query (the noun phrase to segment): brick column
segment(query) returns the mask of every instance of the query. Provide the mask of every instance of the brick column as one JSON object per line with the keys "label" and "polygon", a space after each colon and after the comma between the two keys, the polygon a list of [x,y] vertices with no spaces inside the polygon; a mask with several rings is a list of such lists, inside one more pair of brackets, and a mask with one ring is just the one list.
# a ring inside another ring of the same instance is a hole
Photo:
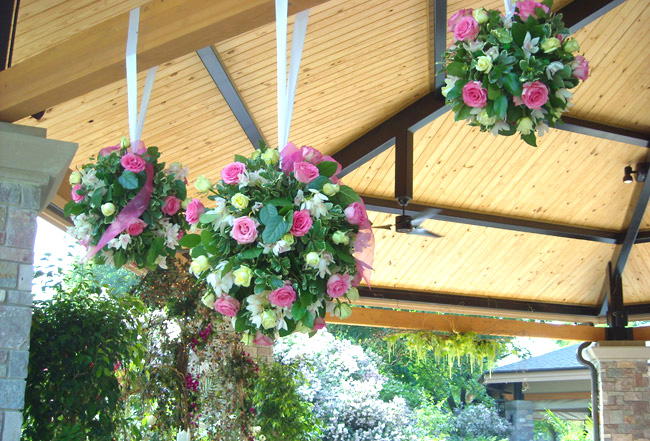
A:
{"label": "brick column", "polygon": [[648,361],[650,357],[650,348],[646,347],[644,342],[600,342],[586,350],[586,354],[598,369],[599,381],[600,432],[602,441],[650,441],[650,386],[648,368]]}
{"label": "brick column", "polygon": [[33,270],[33,250],[40,197],[40,187],[10,183],[0,181],[0,419],[2,428],[0,440],[18,440],[20,436],[24,398],[25,381],[27,371],[32,298],[31,289]]}
{"label": "brick column", "polygon": [[534,407],[534,402],[523,400],[513,400],[505,403],[506,419],[511,422],[513,428],[513,432],[509,439],[512,441],[533,441],[534,437],[533,417]]}
{"label": "brick column", "polygon": [[75,144],[45,139],[45,130],[0,123],[0,441],[18,441],[21,435],[22,413],[28,364],[32,305],[33,250],[36,231],[36,216],[51,200],[68,168],[71,159],[76,149]]}

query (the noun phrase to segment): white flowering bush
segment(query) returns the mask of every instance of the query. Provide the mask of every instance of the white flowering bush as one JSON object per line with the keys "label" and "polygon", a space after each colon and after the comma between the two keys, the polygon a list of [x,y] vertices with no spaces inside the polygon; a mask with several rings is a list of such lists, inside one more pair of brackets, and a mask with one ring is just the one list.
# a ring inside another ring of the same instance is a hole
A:
{"label": "white flowering bush", "polygon": [[365,352],[362,348],[347,341],[338,340],[326,332],[321,332],[310,339],[307,335],[298,334],[279,340],[274,347],[275,356],[281,363],[300,362],[302,371],[309,383],[298,390],[304,398],[313,404],[313,413],[323,422],[322,437],[323,441],[363,441],[367,440],[392,441],[423,440],[423,434],[415,427],[414,413],[400,396],[388,402],[381,400],[379,396],[386,379],[378,370],[378,359],[374,354]]}
{"label": "white flowering bush", "polygon": [[512,432],[512,426],[508,421],[500,417],[495,409],[487,407],[482,404],[470,405],[463,409],[455,409],[453,418],[449,420],[448,430],[450,435],[450,441],[455,441],[476,440],[482,437],[485,439],[507,439]]}

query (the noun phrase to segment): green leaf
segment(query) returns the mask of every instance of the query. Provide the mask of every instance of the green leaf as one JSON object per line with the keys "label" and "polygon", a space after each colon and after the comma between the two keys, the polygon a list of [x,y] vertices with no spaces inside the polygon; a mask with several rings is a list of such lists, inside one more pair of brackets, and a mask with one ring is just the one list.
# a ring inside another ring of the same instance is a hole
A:
{"label": "green leaf", "polygon": [[241,316],[237,316],[234,327],[236,332],[242,332],[246,330],[246,319],[245,319],[242,314]]}
{"label": "green leaf", "polygon": [[202,245],[207,248],[212,247],[212,243],[214,238],[211,232],[207,230],[203,230],[200,236]]}
{"label": "green leaf", "polygon": [[279,216],[275,216],[267,220],[262,236],[263,241],[267,244],[271,244],[276,242],[281,239],[284,234],[289,230],[290,226],[283,218]]}
{"label": "green leaf", "polygon": [[276,289],[280,288],[284,286],[284,282],[280,279],[276,278],[271,278],[268,283],[269,285],[272,289]]}
{"label": "green leaf", "polygon": [[236,162],[240,162],[246,164],[248,160],[246,157],[238,154],[236,154],[234,158]]}
{"label": "green leaf", "polygon": [[199,221],[202,223],[207,224],[211,223],[221,217],[219,214],[213,213],[209,213],[205,214],[205,213],[199,217]]}
{"label": "green leaf", "polygon": [[147,252],[146,259],[146,266],[152,266],[158,255],[158,254],[154,248],[155,247],[150,247]]}
{"label": "green leaf", "polygon": [[508,106],[508,101],[506,97],[502,95],[495,100],[494,108],[495,112],[495,113],[499,119],[503,120],[504,119],[505,119]]}
{"label": "green leaf", "polygon": [[136,189],[139,183],[137,175],[129,170],[125,170],[122,174],[118,179],[118,181],[123,188],[128,189]]}
{"label": "green leaf", "polygon": [[550,94],[549,97],[550,105],[556,108],[563,108],[567,105],[563,99],[558,97],[554,94]]}
{"label": "green leaf", "polygon": [[279,217],[276,207],[273,204],[267,203],[262,208],[260,211],[260,220],[262,224],[266,225],[274,219]]}
{"label": "green leaf", "polygon": [[243,251],[239,254],[242,259],[246,259],[251,260],[257,258],[262,253],[263,249],[258,247],[259,248],[254,248],[248,249]]}
{"label": "green leaf", "polygon": [[341,185],[338,192],[336,196],[338,201],[340,205],[344,208],[355,202],[361,202],[361,199],[357,193],[350,187],[345,185]]}
{"label": "green leaf", "polygon": [[176,197],[178,198],[182,201],[186,199],[187,197],[187,190],[186,186],[184,182],[180,180],[174,180],[173,185],[174,188],[176,192]]}
{"label": "green leaf", "polygon": [[303,324],[307,327],[311,329],[313,329],[314,323],[314,317],[311,312],[307,311],[305,315],[303,316],[301,320]]}
{"label": "green leaf", "polygon": [[525,141],[528,144],[534,147],[536,147],[536,138],[535,133],[536,132],[532,131],[527,135],[521,135],[521,139]]}
{"label": "green leaf", "polygon": [[290,200],[285,198],[273,198],[269,200],[264,204],[270,204],[276,207],[293,207],[294,203]]}
{"label": "green leaf", "polygon": [[491,34],[495,36],[500,43],[505,44],[512,43],[513,39],[509,32],[504,28],[503,28],[492,29]]}
{"label": "green leaf", "polygon": [[355,258],[351,255],[349,251],[345,251],[338,248],[339,247],[334,247],[334,250],[337,257],[338,257],[345,262],[350,263],[355,263]]}
{"label": "green leaf", "polygon": [[91,206],[95,207],[99,207],[101,204],[103,196],[102,189],[96,189],[90,198]]}
{"label": "green leaf", "polygon": [[469,117],[472,109],[473,108],[468,106],[464,104],[463,105],[460,109],[455,115],[455,121],[458,121],[463,120]]}
{"label": "green leaf", "polygon": [[502,92],[500,88],[495,84],[489,84],[488,89],[488,99],[493,100],[502,95]]}
{"label": "green leaf", "polygon": [[235,259],[230,259],[223,269],[220,276],[220,277],[224,278],[223,277],[234,268],[235,263]]}
{"label": "green leaf", "polygon": [[318,164],[317,163],[317,167],[321,176],[325,176],[329,178],[335,174],[338,168],[338,164],[332,161],[323,161]]}
{"label": "green leaf", "polygon": [[114,253],[113,258],[115,268],[119,268],[123,266],[126,262],[127,259],[125,253],[121,250]]}
{"label": "green leaf", "polygon": [[502,77],[502,79],[505,89],[513,96],[521,96],[522,92],[522,85],[517,76],[513,73],[510,73]]}
{"label": "green leaf", "polygon": [[183,247],[187,248],[191,248],[195,247],[201,243],[201,238],[202,237],[197,234],[186,234],[179,240],[179,244]]}
{"label": "green leaf", "polygon": [[517,22],[513,22],[511,29],[512,34],[514,43],[519,47],[523,46],[523,42],[524,42],[527,30],[525,25]]}
{"label": "green leaf", "polygon": [[84,212],[85,210],[84,206],[80,204],[78,204],[73,201],[70,201],[65,205],[64,210],[64,214],[66,217],[72,215],[78,215]]}
{"label": "green leaf", "polygon": [[447,66],[447,71],[450,75],[460,77],[464,77],[466,73],[467,69],[467,65],[464,63],[456,61],[454,61]]}
{"label": "green leaf", "polygon": [[315,180],[311,182],[307,185],[307,189],[312,189],[316,190],[321,191],[324,185],[331,182],[329,178],[325,176],[318,176]]}
{"label": "green leaf", "polygon": [[294,302],[291,311],[292,317],[293,315],[294,320],[300,320],[307,313],[307,309],[302,305],[298,302]]}

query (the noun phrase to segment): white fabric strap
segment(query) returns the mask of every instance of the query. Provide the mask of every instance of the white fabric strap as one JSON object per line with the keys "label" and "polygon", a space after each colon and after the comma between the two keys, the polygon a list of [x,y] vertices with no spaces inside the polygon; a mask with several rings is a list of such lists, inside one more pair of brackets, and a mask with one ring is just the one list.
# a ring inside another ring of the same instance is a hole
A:
{"label": "white fabric strap", "polygon": [[157,66],[148,71],[145,83],[139,116],[137,102],[138,95],[137,80],[137,49],[140,8],[140,6],[130,11],[128,34],[126,50],[126,66],[127,86],[128,116],[131,146],[134,146],[135,142],[141,139],[142,132],[147,108],[157,69]]}
{"label": "white fabric strap", "polygon": [[278,147],[281,152],[288,142],[298,76],[308,21],[309,10],[302,11],[296,15],[293,32],[288,82],[287,81],[286,58],[287,54],[288,0],[275,0],[276,14],[277,67],[277,83]]}
{"label": "white fabric strap", "polygon": [[512,6],[512,0],[504,0],[505,13],[505,17],[508,18],[512,17],[514,10]]}

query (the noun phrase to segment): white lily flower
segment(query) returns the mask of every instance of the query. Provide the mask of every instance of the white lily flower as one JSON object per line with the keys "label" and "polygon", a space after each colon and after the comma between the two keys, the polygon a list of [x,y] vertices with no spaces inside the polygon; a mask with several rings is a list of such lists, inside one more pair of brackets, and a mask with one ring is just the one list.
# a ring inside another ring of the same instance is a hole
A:
{"label": "white lily flower", "polygon": [[332,256],[327,252],[323,252],[318,263],[318,274],[320,278],[325,278],[326,276],[332,274],[328,267],[334,260]]}
{"label": "white lily flower", "polygon": [[552,78],[556,73],[564,68],[564,64],[563,63],[558,61],[554,61],[547,66],[545,71],[548,79],[551,80]]}
{"label": "white lily flower", "polygon": [[464,48],[471,53],[476,52],[480,50],[484,47],[485,43],[486,42],[481,42],[477,40],[475,40],[468,43],[468,42],[463,43]]}
{"label": "white lily flower", "polygon": [[502,120],[497,120],[494,124],[493,128],[491,130],[492,135],[496,136],[500,133],[498,131],[507,130],[510,128],[509,124]]}
{"label": "white lily flower", "polygon": [[114,248],[117,250],[122,249],[126,250],[131,241],[131,237],[128,233],[124,233],[119,236],[120,237],[115,238],[108,242],[108,248]]}
{"label": "white lily flower", "polygon": [[533,38],[531,37],[530,32],[527,32],[524,40],[523,49],[527,59],[532,54],[538,53],[539,49],[538,44],[540,39],[539,37]]}
{"label": "white lily flower", "polygon": [[301,205],[301,209],[307,209],[310,213],[311,216],[317,219],[328,214],[328,207],[324,201],[328,201],[327,196],[321,193],[317,190],[311,189],[312,197],[303,201]]}
{"label": "white lily flower", "polygon": [[207,283],[211,286],[217,297],[221,297],[223,294],[227,294],[233,286],[234,282],[234,275],[232,271],[228,272],[227,274],[222,277],[221,274],[228,262],[226,261],[221,261],[215,268],[215,270],[209,274],[206,278]]}
{"label": "white lily flower", "polygon": [[165,256],[159,255],[154,262],[159,267],[163,269],[168,269],[166,262],[166,256]]}

